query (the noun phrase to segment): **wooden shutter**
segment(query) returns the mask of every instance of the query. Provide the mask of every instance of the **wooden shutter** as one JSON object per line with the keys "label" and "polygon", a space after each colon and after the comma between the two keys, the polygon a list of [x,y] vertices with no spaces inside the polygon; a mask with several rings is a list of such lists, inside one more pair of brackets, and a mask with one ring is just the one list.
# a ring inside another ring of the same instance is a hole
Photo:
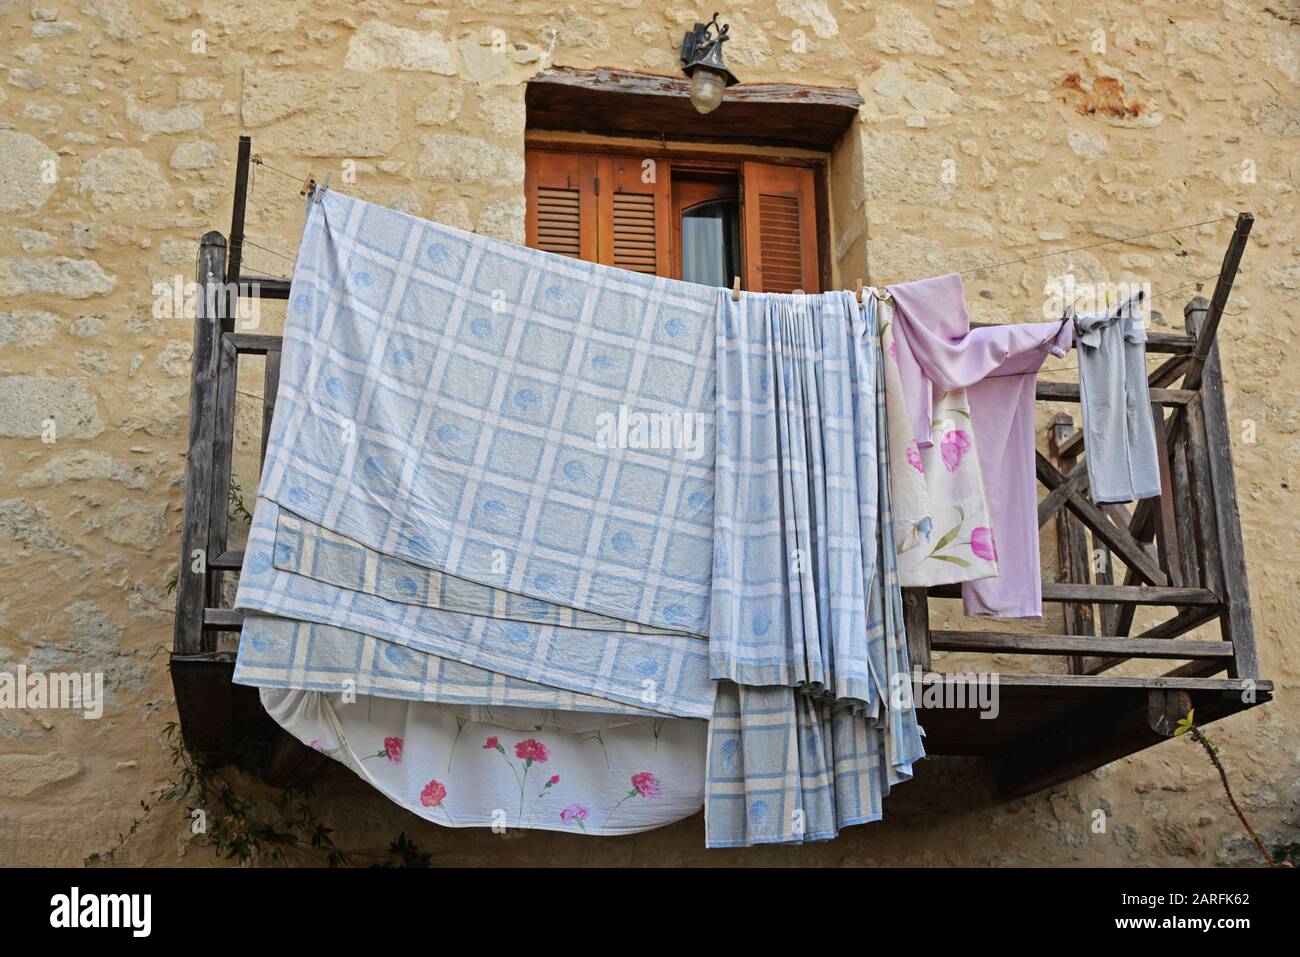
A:
{"label": "wooden shutter", "polygon": [[671,268],[671,197],[668,160],[628,156],[601,156],[599,166],[599,262],[638,272],[668,276]]}
{"label": "wooden shutter", "polygon": [[526,245],[550,252],[596,262],[598,245],[596,180],[597,174],[597,158],[591,154],[529,150],[527,154],[526,171]]}
{"label": "wooden shutter", "polygon": [[812,169],[745,161],[742,171],[745,288],[752,291],[788,293],[797,289],[806,292],[819,292],[814,180]]}

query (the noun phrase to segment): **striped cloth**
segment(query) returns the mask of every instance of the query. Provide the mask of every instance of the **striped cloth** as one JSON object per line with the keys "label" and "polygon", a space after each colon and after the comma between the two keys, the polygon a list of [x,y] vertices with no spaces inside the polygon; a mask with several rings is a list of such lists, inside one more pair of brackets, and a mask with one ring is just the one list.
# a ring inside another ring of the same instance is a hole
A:
{"label": "striped cloth", "polygon": [[844,826],[879,819],[882,799],[924,754],[911,700],[901,598],[890,508],[883,380],[874,298],[859,306],[850,292],[815,296],[748,295],[736,304],[723,295],[717,332],[718,430],[710,659],[718,687],[710,729],[706,789],[706,835],[710,847],[827,839]]}

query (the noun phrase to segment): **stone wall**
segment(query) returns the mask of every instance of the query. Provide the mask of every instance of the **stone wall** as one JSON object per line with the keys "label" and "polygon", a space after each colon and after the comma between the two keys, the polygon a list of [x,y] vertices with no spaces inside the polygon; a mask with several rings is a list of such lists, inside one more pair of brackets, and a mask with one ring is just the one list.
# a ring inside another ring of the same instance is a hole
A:
{"label": "stone wall", "polygon": [[[0,863],[73,863],[110,847],[173,773],[160,732],[176,715],[167,666],[181,514],[191,321],[156,309],[156,283],[190,282],[199,235],[228,228],[236,136],[246,131],[269,166],[298,175],[333,171],[337,188],[417,215],[521,242],[525,79],[549,65],[606,66],[673,74],[682,31],[714,8],[611,2],[332,0],[74,0],[0,3],[0,669],[104,671],[110,703],[98,722],[55,711],[0,711]],[[1295,349],[1300,272],[1295,183],[1300,120],[1300,5],[1293,0],[1201,0],[1189,2],[738,0],[722,10],[735,38],[725,52],[741,79],[855,87],[867,103],[832,159],[833,246],[839,282],[913,278],[1250,210],[1259,218],[1221,337],[1263,674],[1278,683],[1277,701],[1213,727],[1242,803],[1270,843],[1296,841],[1300,827],[1296,541],[1300,438]],[[1250,864],[1257,860],[1201,754],[1178,739],[1026,800],[998,802],[981,767],[968,761],[931,760],[887,802],[887,819],[819,847],[705,853],[699,817],[636,839],[450,832],[414,819],[339,768],[321,777],[318,806],[345,848],[379,856],[401,829],[445,863],[1116,864]],[[1080,279],[1151,281],[1160,323],[1179,330],[1189,282],[1216,274],[1229,222],[987,272],[968,287],[976,320],[1030,319],[1042,310],[1044,281],[1069,269]],[[249,203],[248,270],[285,274],[303,213],[294,181],[261,169]],[[184,808],[162,803],[116,857],[134,864],[211,863],[212,852],[192,846]],[[236,477],[245,491],[255,487],[260,370],[253,362],[242,386]],[[278,311],[266,308],[261,331],[278,329]],[[1106,811],[1105,833],[1093,832],[1094,810]]]}

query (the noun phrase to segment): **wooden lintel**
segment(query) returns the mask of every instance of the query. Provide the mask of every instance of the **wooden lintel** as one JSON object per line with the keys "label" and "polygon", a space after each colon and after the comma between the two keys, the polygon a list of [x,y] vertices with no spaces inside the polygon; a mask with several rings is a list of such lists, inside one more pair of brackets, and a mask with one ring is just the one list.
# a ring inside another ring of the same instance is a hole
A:
{"label": "wooden lintel", "polygon": [[543,72],[528,81],[525,96],[528,129],[653,137],[657,140],[728,142],[799,147],[825,151],[832,148],[857,116],[863,100],[855,90],[776,83],[741,83],[728,89],[721,105],[706,117],[697,112],[689,101],[690,81],[683,76],[651,75],[607,68],[581,69],[560,67]]}

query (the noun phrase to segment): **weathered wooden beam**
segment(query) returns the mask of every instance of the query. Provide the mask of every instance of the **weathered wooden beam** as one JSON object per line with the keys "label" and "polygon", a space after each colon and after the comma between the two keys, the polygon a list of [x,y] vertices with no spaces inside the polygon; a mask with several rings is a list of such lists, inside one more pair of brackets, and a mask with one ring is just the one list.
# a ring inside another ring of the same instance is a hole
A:
{"label": "weathered wooden beam", "polygon": [[[1086,462],[1077,461],[1065,476],[1065,481],[1053,488],[1038,504],[1038,522],[1040,529],[1064,507],[1070,495],[1076,492],[1080,492],[1087,487],[1088,480]],[[1078,444],[1071,441],[1075,436],[1082,435],[1081,430],[1072,433],[1057,446],[1057,458],[1067,457],[1059,450],[1064,447],[1079,448]]]}
{"label": "weathered wooden beam", "polygon": [[[1066,504],[1094,534],[1099,539],[1131,569],[1135,571],[1150,585],[1162,586],[1168,583],[1168,578],[1142,547],[1130,534],[1127,528],[1119,526],[1089,500],[1077,492],[1067,495]],[[1036,468],[1039,480],[1051,490],[1064,483],[1067,479],[1040,452],[1035,450]]]}
{"label": "weathered wooden beam", "polygon": [[[1150,628],[1131,639],[1125,638],[1120,640],[1171,640],[1217,617],[1219,613],[1218,606],[1203,606],[1194,608],[1182,609],[1172,618]],[[1100,674],[1126,661],[1123,657],[1104,657],[1087,660],[1083,673],[1093,675]]]}
{"label": "weathered wooden beam", "polygon": [[931,648],[936,651],[1026,654],[1037,655],[1113,655],[1124,658],[1191,659],[1231,658],[1233,652],[1231,642],[1215,641],[1096,637],[1088,635],[1056,634],[1028,634],[996,632],[936,630],[931,632]]}
{"label": "weathered wooden beam", "polygon": [[177,579],[177,604],[174,628],[174,652],[180,654],[199,653],[203,648],[202,627],[207,588],[207,537],[211,507],[210,490],[213,465],[213,413],[216,403],[216,376],[223,297],[206,293],[222,282],[226,252],[225,238],[215,231],[205,234],[200,243],[196,281],[198,285],[192,365],[180,561]]}
{"label": "weathered wooden beam", "polygon": [[[1194,390],[1200,389],[1206,365],[1210,360],[1212,348],[1216,343],[1217,330],[1240,265],[1254,220],[1252,213],[1244,212],[1238,215],[1233,234],[1227,246],[1212,296],[1207,310],[1196,310],[1204,317],[1194,326],[1188,321],[1188,329],[1197,339],[1188,369],[1183,381],[1183,389]],[[1203,301],[1199,296],[1191,302]]]}
{"label": "weathered wooden beam", "polygon": [[1159,407],[1153,404],[1151,408],[1161,489],[1155,513],[1157,554],[1161,567],[1166,573],[1170,584],[1177,586],[1186,585],[1182,573],[1175,504],[1172,487],[1169,450],[1166,440],[1165,418]]}
{"label": "weathered wooden beam", "polygon": [[223,344],[228,341],[230,345],[238,354],[256,355],[260,354],[279,353],[282,348],[282,336],[275,335],[231,332],[223,335]]}
{"label": "weathered wooden beam", "polygon": [[[1042,584],[1042,596],[1044,601],[1061,601],[1163,606],[1169,605],[1208,606],[1218,606],[1219,598],[1207,589],[1146,586],[1106,585],[1077,585],[1066,583],[1046,583]],[[958,598],[962,595],[959,584],[929,586],[927,593],[930,597],[945,598]]]}
{"label": "weathered wooden beam", "polygon": [[[229,256],[224,279],[228,288],[235,289],[240,276],[245,232],[246,204],[248,188],[251,150],[251,138],[245,135],[239,137],[233,199],[232,221],[229,239]],[[227,316],[223,324],[223,329],[230,332],[233,328],[234,317],[238,314],[237,303],[230,301],[227,306]]]}
{"label": "weathered wooden beam", "polygon": [[686,77],[643,74],[607,68],[585,69],[558,67],[539,74],[527,82],[525,100],[529,131],[584,132],[674,139],[684,141],[707,140],[790,146],[813,150],[830,150],[857,116],[863,99],[852,89],[768,83],[742,83],[728,89],[722,105],[703,123],[689,99],[690,81]]}
{"label": "weathered wooden beam", "polygon": [[276,404],[280,372],[281,353],[278,349],[267,353],[265,360],[263,395],[263,411],[260,456],[259,461],[264,463]]}
{"label": "weathered wooden beam", "polygon": [[244,619],[244,612],[233,609],[214,607],[208,607],[203,610],[203,627],[205,631],[239,631],[242,627]]}
{"label": "weathered wooden beam", "polygon": [[[1209,343],[1200,367],[1201,409],[1203,415],[1214,509],[1218,535],[1217,542],[1222,564],[1223,589],[1220,593],[1226,608],[1220,620],[1225,639],[1232,642],[1236,651],[1229,673],[1231,677],[1254,678],[1260,674],[1250,605],[1246,563],[1221,366],[1218,344],[1213,340],[1212,325],[1217,323],[1231,285],[1229,280],[1220,298],[1218,289],[1207,314],[1201,310],[1198,300],[1193,300],[1185,311],[1187,327],[1198,334],[1198,347],[1204,341]],[[1229,253],[1236,256],[1231,265],[1234,276],[1252,220],[1249,214],[1241,214]],[[1195,407],[1194,402],[1186,407],[1189,411]]]}
{"label": "weathered wooden beam", "polygon": [[1179,562],[1182,569],[1182,583],[1189,586],[1199,584],[1204,586],[1197,557],[1197,533],[1188,470],[1185,422],[1183,428],[1170,438],[1170,455],[1171,461],[1170,476],[1171,494],[1176,504],[1175,519],[1178,529]]}
{"label": "weathered wooden beam", "polygon": [[271,300],[288,300],[291,289],[291,280],[280,277],[272,277],[249,274],[244,274],[239,278],[241,294],[245,290],[250,297]]}
{"label": "weathered wooden beam", "polygon": [[[1076,383],[1040,381],[1036,384],[1036,399],[1042,401],[1081,402],[1080,386]],[[1157,405],[1178,406],[1186,404],[1197,393],[1187,390],[1159,388],[1149,388],[1149,400]]]}
{"label": "weathered wooden beam", "polygon": [[1186,441],[1190,498],[1188,504],[1194,513],[1197,536],[1197,561],[1201,571],[1201,585],[1222,596],[1225,587],[1218,525],[1210,467],[1210,459],[1202,403],[1196,402],[1184,408],[1184,427],[1182,431]]}
{"label": "weathered wooden beam", "polygon": [[242,567],[245,554],[244,550],[227,550],[210,559],[209,564],[212,569],[224,571],[239,571]]}
{"label": "weathered wooden beam", "polygon": [[[233,344],[233,334],[227,333],[222,336],[216,376],[216,402],[212,414],[213,444],[213,461],[210,492],[212,505],[209,517],[207,547],[209,556],[221,555],[226,549],[228,541],[229,497],[231,478],[237,389],[238,354]],[[209,578],[208,603],[215,606],[221,603],[223,572],[214,568]]]}
{"label": "weathered wooden beam", "polygon": [[[1058,558],[1058,580],[1084,584],[1091,583],[1092,557],[1089,552],[1086,527],[1067,509],[1061,508],[1056,515],[1056,539]],[[1055,456],[1054,466],[1068,474],[1077,464],[1073,458],[1062,458],[1057,452],[1061,443],[1075,431],[1073,417],[1067,414],[1056,414],[1049,427],[1049,448]],[[1065,603],[1062,608],[1065,631],[1071,635],[1095,635],[1094,607],[1090,604]],[[1068,662],[1070,673],[1082,673],[1084,660],[1075,654]],[[1066,485],[1071,481],[1067,474]]]}
{"label": "weathered wooden beam", "polygon": [[928,602],[925,588],[910,587],[903,589],[904,616],[905,630],[908,644],[909,662],[912,668],[918,668],[927,672],[931,666],[931,653]]}

